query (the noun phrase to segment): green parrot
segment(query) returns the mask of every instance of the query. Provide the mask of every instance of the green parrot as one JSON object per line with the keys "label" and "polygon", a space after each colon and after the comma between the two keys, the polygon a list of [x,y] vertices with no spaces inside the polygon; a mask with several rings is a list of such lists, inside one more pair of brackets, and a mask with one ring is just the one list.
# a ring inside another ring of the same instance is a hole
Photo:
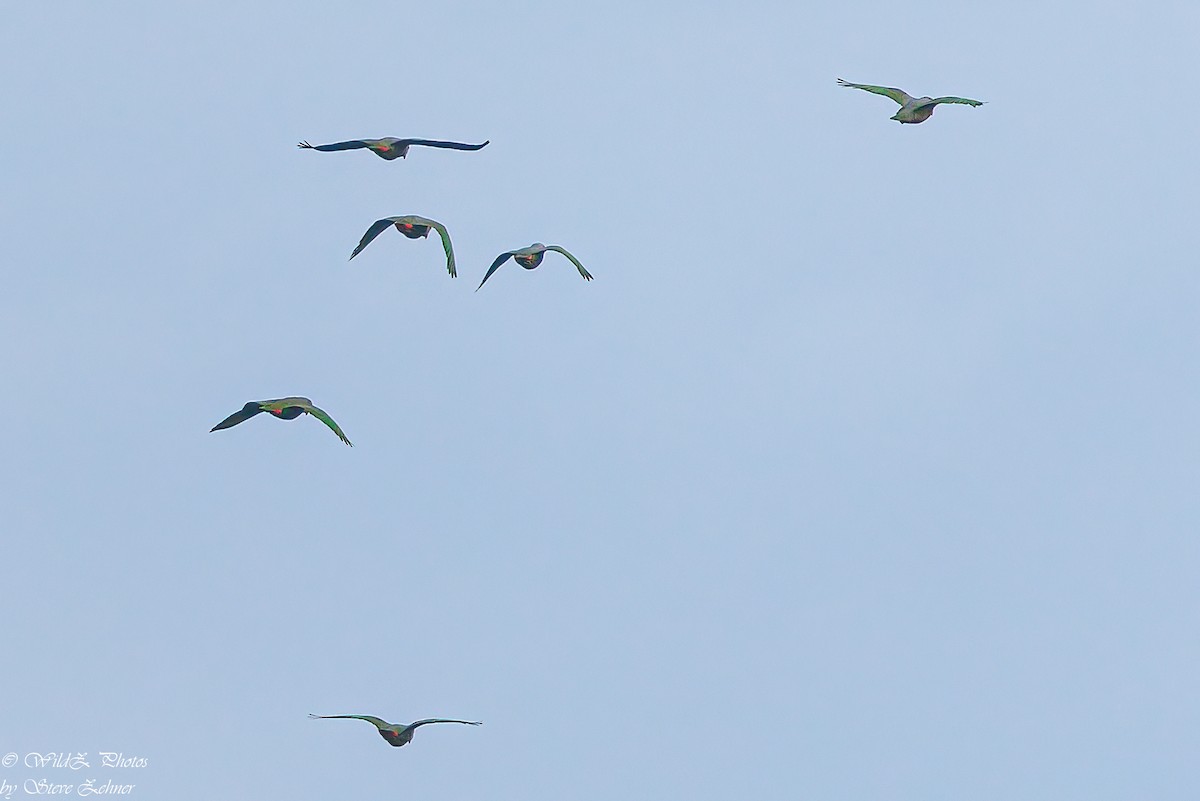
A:
{"label": "green parrot", "polygon": [[382,737],[391,745],[395,747],[401,747],[412,741],[415,730],[421,726],[434,723],[457,723],[475,726],[482,725],[482,721],[471,721],[447,719],[422,719],[409,724],[391,724],[377,717],[366,715],[317,715],[309,713],[309,717],[313,719],[357,719],[366,721],[374,725]]}
{"label": "green parrot", "polygon": [[291,421],[304,414],[312,415],[329,427],[342,441],[351,446],[352,444],[334,420],[325,412],[312,404],[310,399],[302,397],[289,397],[278,399],[247,402],[242,409],[226,418],[211,429],[209,433],[235,426],[262,412],[268,412],[278,418]]}
{"label": "green parrot", "polygon": [[376,221],[368,229],[351,255],[350,260],[358,255],[369,243],[390,226],[394,225],[397,230],[410,239],[427,238],[431,229],[439,233],[447,259],[447,267],[451,277],[457,277],[455,261],[451,240],[444,225],[436,221],[415,215],[407,215],[384,218]]}
{"label": "green parrot", "polygon": [[896,88],[850,83],[838,77],[837,81],[840,86],[860,89],[888,97],[901,105],[900,110],[890,118],[901,123],[916,124],[923,122],[932,115],[936,106],[940,104],[964,104],[972,106],[984,105],[984,101],[951,96],[935,98],[926,97],[914,98],[902,90]]}
{"label": "green parrot", "polygon": [[445,141],[418,139],[400,139],[391,136],[379,139],[361,139],[314,146],[305,141],[300,142],[297,146],[303,149],[312,149],[324,152],[368,148],[377,155],[386,160],[393,160],[397,158],[405,158],[411,146],[427,146],[437,148],[476,151],[481,149],[490,143],[490,139],[481,144],[471,144]]}
{"label": "green parrot", "polygon": [[529,247],[500,254],[491,265],[476,291],[478,291],[493,273],[510,257],[526,270],[534,270],[542,261],[546,251],[554,251],[565,255],[575,266],[582,277],[590,282],[594,278],[575,257],[562,247],[555,245],[545,245],[541,243],[535,243]]}

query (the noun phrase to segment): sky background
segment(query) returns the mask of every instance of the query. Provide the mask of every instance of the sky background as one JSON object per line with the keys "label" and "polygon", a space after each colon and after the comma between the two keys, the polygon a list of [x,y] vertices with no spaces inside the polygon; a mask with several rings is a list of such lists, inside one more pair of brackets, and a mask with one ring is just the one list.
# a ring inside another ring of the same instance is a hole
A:
{"label": "sky background", "polygon": [[[134,782],[133,799],[357,799],[1192,799],[1200,792],[1200,570],[1197,106],[1191,95],[1200,13],[1197,3],[863,3],[461,3],[371,7],[302,2],[70,2],[1,8],[0,372],[7,426],[0,466],[1,753],[116,751],[149,759],[142,770],[0,768],[0,780]],[[296,150],[295,145],[388,135],[492,142],[478,153],[415,149],[406,160]],[[353,450],[312,418],[208,430],[248,400],[305,394],[342,424]],[[985,107],[944,106],[924,125],[898,126],[891,100],[835,85],[835,78],[987,100]],[[386,232],[350,264],[345,259],[373,220],[402,213],[430,216],[450,228],[461,277],[447,277],[440,243]],[[431,726],[395,750],[362,721],[308,721],[306,713],[483,719],[483,727]],[[538,241],[567,246],[596,277],[588,284],[556,253],[531,273],[509,263],[473,293],[494,255]]]}

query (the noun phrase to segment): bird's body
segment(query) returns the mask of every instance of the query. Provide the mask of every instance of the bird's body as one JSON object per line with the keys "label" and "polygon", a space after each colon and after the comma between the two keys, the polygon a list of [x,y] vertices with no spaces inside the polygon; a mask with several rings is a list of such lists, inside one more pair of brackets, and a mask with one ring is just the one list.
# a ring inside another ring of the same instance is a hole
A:
{"label": "bird's body", "polygon": [[260,413],[267,412],[280,419],[293,420],[304,414],[311,414],[325,424],[347,445],[353,445],[340,428],[327,413],[312,404],[308,398],[296,396],[286,398],[247,402],[242,409],[226,418],[211,429],[210,433],[235,426]]}
{"label": "bird's body", "polygon": [[309,717],[313,719],[357,719],[366,721],[373,724],[381,735],[391,746],[400,747],[412,741],[415,730],[421,726],[434,723],[457,723],[476,726],[482,725],[482,721],[471,721],[448,719],[427,719],[419,720],[409,724],[391,724],[377,717],[366,715],[317,715],[309,713]]}
{"label": "bird's body", "polygon": [[447,267],[451,277],[456,277],[455,259],[450,238],[445,226],[434,220],[414,215],[405,215],[380,219],[373,223],[363,236],[360,242],[351,254],[350,260],[356,256],[381,233],[389,227],[393,226],[401,233],[411,239],[427,237],[432,229],[439,233],[447,259]]}
{"label": "bird's body", "polygon": [[526,270],[532,270],[539,266],[547,251],[553,251],[563,254],[573,263],[582,277],[589,281],[594,278],[573,255],[560,246],[554,245],[545,245],[541,243],[535,243],[529,247],[500,254],[494,261],[488,270],[476,291],[480,288],[503,263],[510,257],[518,264]]}
{"label": "bird's body", "polygon": [[851,83],[838,77],[838,84],[844,87],[861,89],[873,93],[888,97],[899,104],[901,108],[890,118],[904,124],[917,124],[929,119],[937,105],[946,103],[978,106],[983,105],[985,101],[949,96],[936,98],[926,97],[915,98],[900,89],[889,87]]}
{"label": "bird's body", "polygon": [[491,142],[488,140],[481,144],[471,144],[448,141],[387,137],[379,139],[361,139],[314,146],[305,141],[300,142],[297,146],[303,149],[312,149],[324,152],[367,148],[385,160],[392,160],[406,157],[411,146],[423,146],[447,149],[474,151],[481,149]]}

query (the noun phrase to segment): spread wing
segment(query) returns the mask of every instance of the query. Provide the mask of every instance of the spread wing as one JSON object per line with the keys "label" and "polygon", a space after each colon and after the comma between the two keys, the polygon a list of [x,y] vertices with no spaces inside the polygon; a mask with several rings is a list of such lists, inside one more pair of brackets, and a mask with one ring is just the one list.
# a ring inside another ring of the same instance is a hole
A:
{"label": "spread wing", "polygon": [[448,719],[422,719],[409,724],[408,728],[413,729],[427,724],[438,723],[457,723],[477,726],[482,725],[482,721],[471,721]]}
{"label": "spread wing", "polygon": [[490,139],[481,144],[471,144],[447,141],[416,139],[404,139],[397,143],[397,146],[427,146],[439,148],[472,151],[476,151],[481,149],[490,143]]}
{"label": "spread wing", "polygon": [[305,411],[318,419],[331,429],[341,440],[352,447],[352,444],[334,420],[325,412],[319,408],[314,406],[309,403],[303,404],[294,404],[302,407]]}
{"label": "spread wing", "polygon": [[934,99],[929,102],[921,104],[922,107],[934,106],[940,104],[964,104],[972,106],[979,106],[984,104],[984,101],[980,101],[972,99],[949,96],[947,97],[939,97]]}
{"label": "spread wing", "polygon": [[497,257],[488,270],[476,291],[478,291],[490,277],[506,260],[514,255],[515,251],[510,251],[501,254]]}
{"label": "spread wing", "polygon": [[589,281],[594,278],[574,256],[562,247],[555,245],[547,245],[545,250],[558,252],[567,257],[575,266],[583,278]]}
{"label": "spread wing", "polygon": [[447,268],[451,277],[457,277],[456,266],[452,244],[447,230],[444,225],[436,221],[425,218],[417,217],[413,217],[414,221],[418,221],[420,224],[427,225],[436,230],[441,238],[443,246],[447,259]]}
{"label": "spread wing", "polygon": [[309,718],[314,719],[357,719],[366,721],[371,723],[380,729],[388,728],[392,725],[377,717],[366,715],[332,715],[322,716],[309,713]]}
{"label": "spread wing", "polygon": [[352,253],[349,259],[353,259],[357,255],[372,241],[381,233],[392,225],[394,221],[393,218],[385,218],[376,221],[371,225],[361,239],[359,243]]}
{"label": "spread wing", "polygon": [[300,142],[297,146],[303,149],[312,149],[325,152],[364,148],[370,147],[365,140],[350,140],[348,141],[314,146],[305,141]]}
{"label": "spread wing", "polygon": [[914,99],[901,89],[880,86],[859,84],[848,82],[838,77],[837,81],[840,86],[859,89],[885,96],[893,100],[902,106],[906,105]]}
{"label": "spread wing", "polygon": [[242,409],[226,418],[211,429],[210,433],[237,425],[264,411],[259,404],[255,402],[249,402]]}

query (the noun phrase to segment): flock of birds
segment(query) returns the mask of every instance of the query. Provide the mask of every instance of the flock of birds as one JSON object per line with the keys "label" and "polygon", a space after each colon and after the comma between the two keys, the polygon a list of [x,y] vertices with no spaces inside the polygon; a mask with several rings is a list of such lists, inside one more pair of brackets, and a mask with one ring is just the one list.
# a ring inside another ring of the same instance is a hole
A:
{"label": "flock of birds", "polygon": [[[312,415],[329,427],[345,444],[353,446],[338,424],[325,411],[315,406],[307,397],[293,397],[247,402],[242,409],[230,415],[211,429],[209,433],[235,426],[262,412],[267,412],[282,420],[293,420],[305,414]],[[298,143],[299,148],[327,152],[358,149],[367,149],[386,160],[405,159],[411,147],[418,146],[469,151],[477,151],[490,144],[490,140],[477,144],[428,139],[384,137],[380,139],[357,139],[315,146],[306,141]],[[449,275],[457,278],[457,268],[451,239],[445,224],[415,214],[381,218],[371,224],[349,257],[354,258],[385,230],[392,226],[409,239],[427,238],[434,229],[441,239],[446,256]],[[539,266],[548,251],[560,253],[570,261],[585,280],[591,281],[593,277],[575,256],[559,245],[548,245],[538,242],[527,247],[504,252],[497,256],[488,269],[476,291],[510,258],[526,270],[532,270]],[[418,721],[413,727],[424,723],[441,721]],[[392,743],[400,746],[409,740]]]}
{"label": "flock of birds", "polygon": [[[231,428],[265,411],[282,420],[293,420],[305,414],[315,417],[327,426],[347,445],[352,445],[338,424],[323,410],[313,405],[311,399],[296,396],[248,403],[213,427],[212,431]],[[325,152],[366,148],[387,161],[406,157],[411,146],[421,146],[470,151],[478,151],[490,143],[472,144],[438,140],[385,138],[379,139],[360,139],[315,146],[303,140],[297,147]],[[438,221],[415,215],[383,217],[369,227],[351,254],[351,260],[360,253],[381,233],[391,226],[410,239],[426,238],[433,229],[439,233],[446,255],[448,273],[456,278],[457,272],[451,239],[445,226]],[[902,107],[890,118],[904,124],[916,124],[927,121],[939,104],[983,105],[983,101],[953,96],[915,98],[898,88],[852,83],[838,78],[839,86],[859,89],[890,98]],[[391,746],[400,747],[412,741],[416,729],[425,725],[439,723],[455,723],[475,726],[482,725],[481,721],[434,718],[418,720],[408,724],[393,724],[375,716],[355,714],[337,715],[310,715],[314,719],[354,719],[370,722]],[[574,265],[583,278],[590,281],[593,277],[572,254],[560,246],[535,243],[527,247],[502,253],[491,263],[480,284],[480,288],[509,257],[528,271],[538,267],[549,250],[562,254]]]}
{"label": "flock of birds", "polygon": [[[332,151],[367,148],[385,160],[405,158],[411,146],[425,146],[438,148],[477,151],[490,144],[490,139],[478,145],[448,141],[386,137],[381,139],[362,139],[315,146],[303,141],[297,145],[301,148],[327,152]],[[441,238],[447,258],[447,268],[451,277],[457,277],[457,273],[451,239],[445,226],[437,221],[415,215],[380,218],[370,226],[350,256],[351,260],[382,232],[392,225],[410,239],[426,238],[431,230],[436,230]],[[592,276],[572,254],[560,246],[535,243],[528,247],[500,254],[489,268],[476,291],[481,288],[491,275],[510,257],[528,271],[540,265],[546,251],[554,251],[563,254],[572,262],[585,280],[592,280]]]}

